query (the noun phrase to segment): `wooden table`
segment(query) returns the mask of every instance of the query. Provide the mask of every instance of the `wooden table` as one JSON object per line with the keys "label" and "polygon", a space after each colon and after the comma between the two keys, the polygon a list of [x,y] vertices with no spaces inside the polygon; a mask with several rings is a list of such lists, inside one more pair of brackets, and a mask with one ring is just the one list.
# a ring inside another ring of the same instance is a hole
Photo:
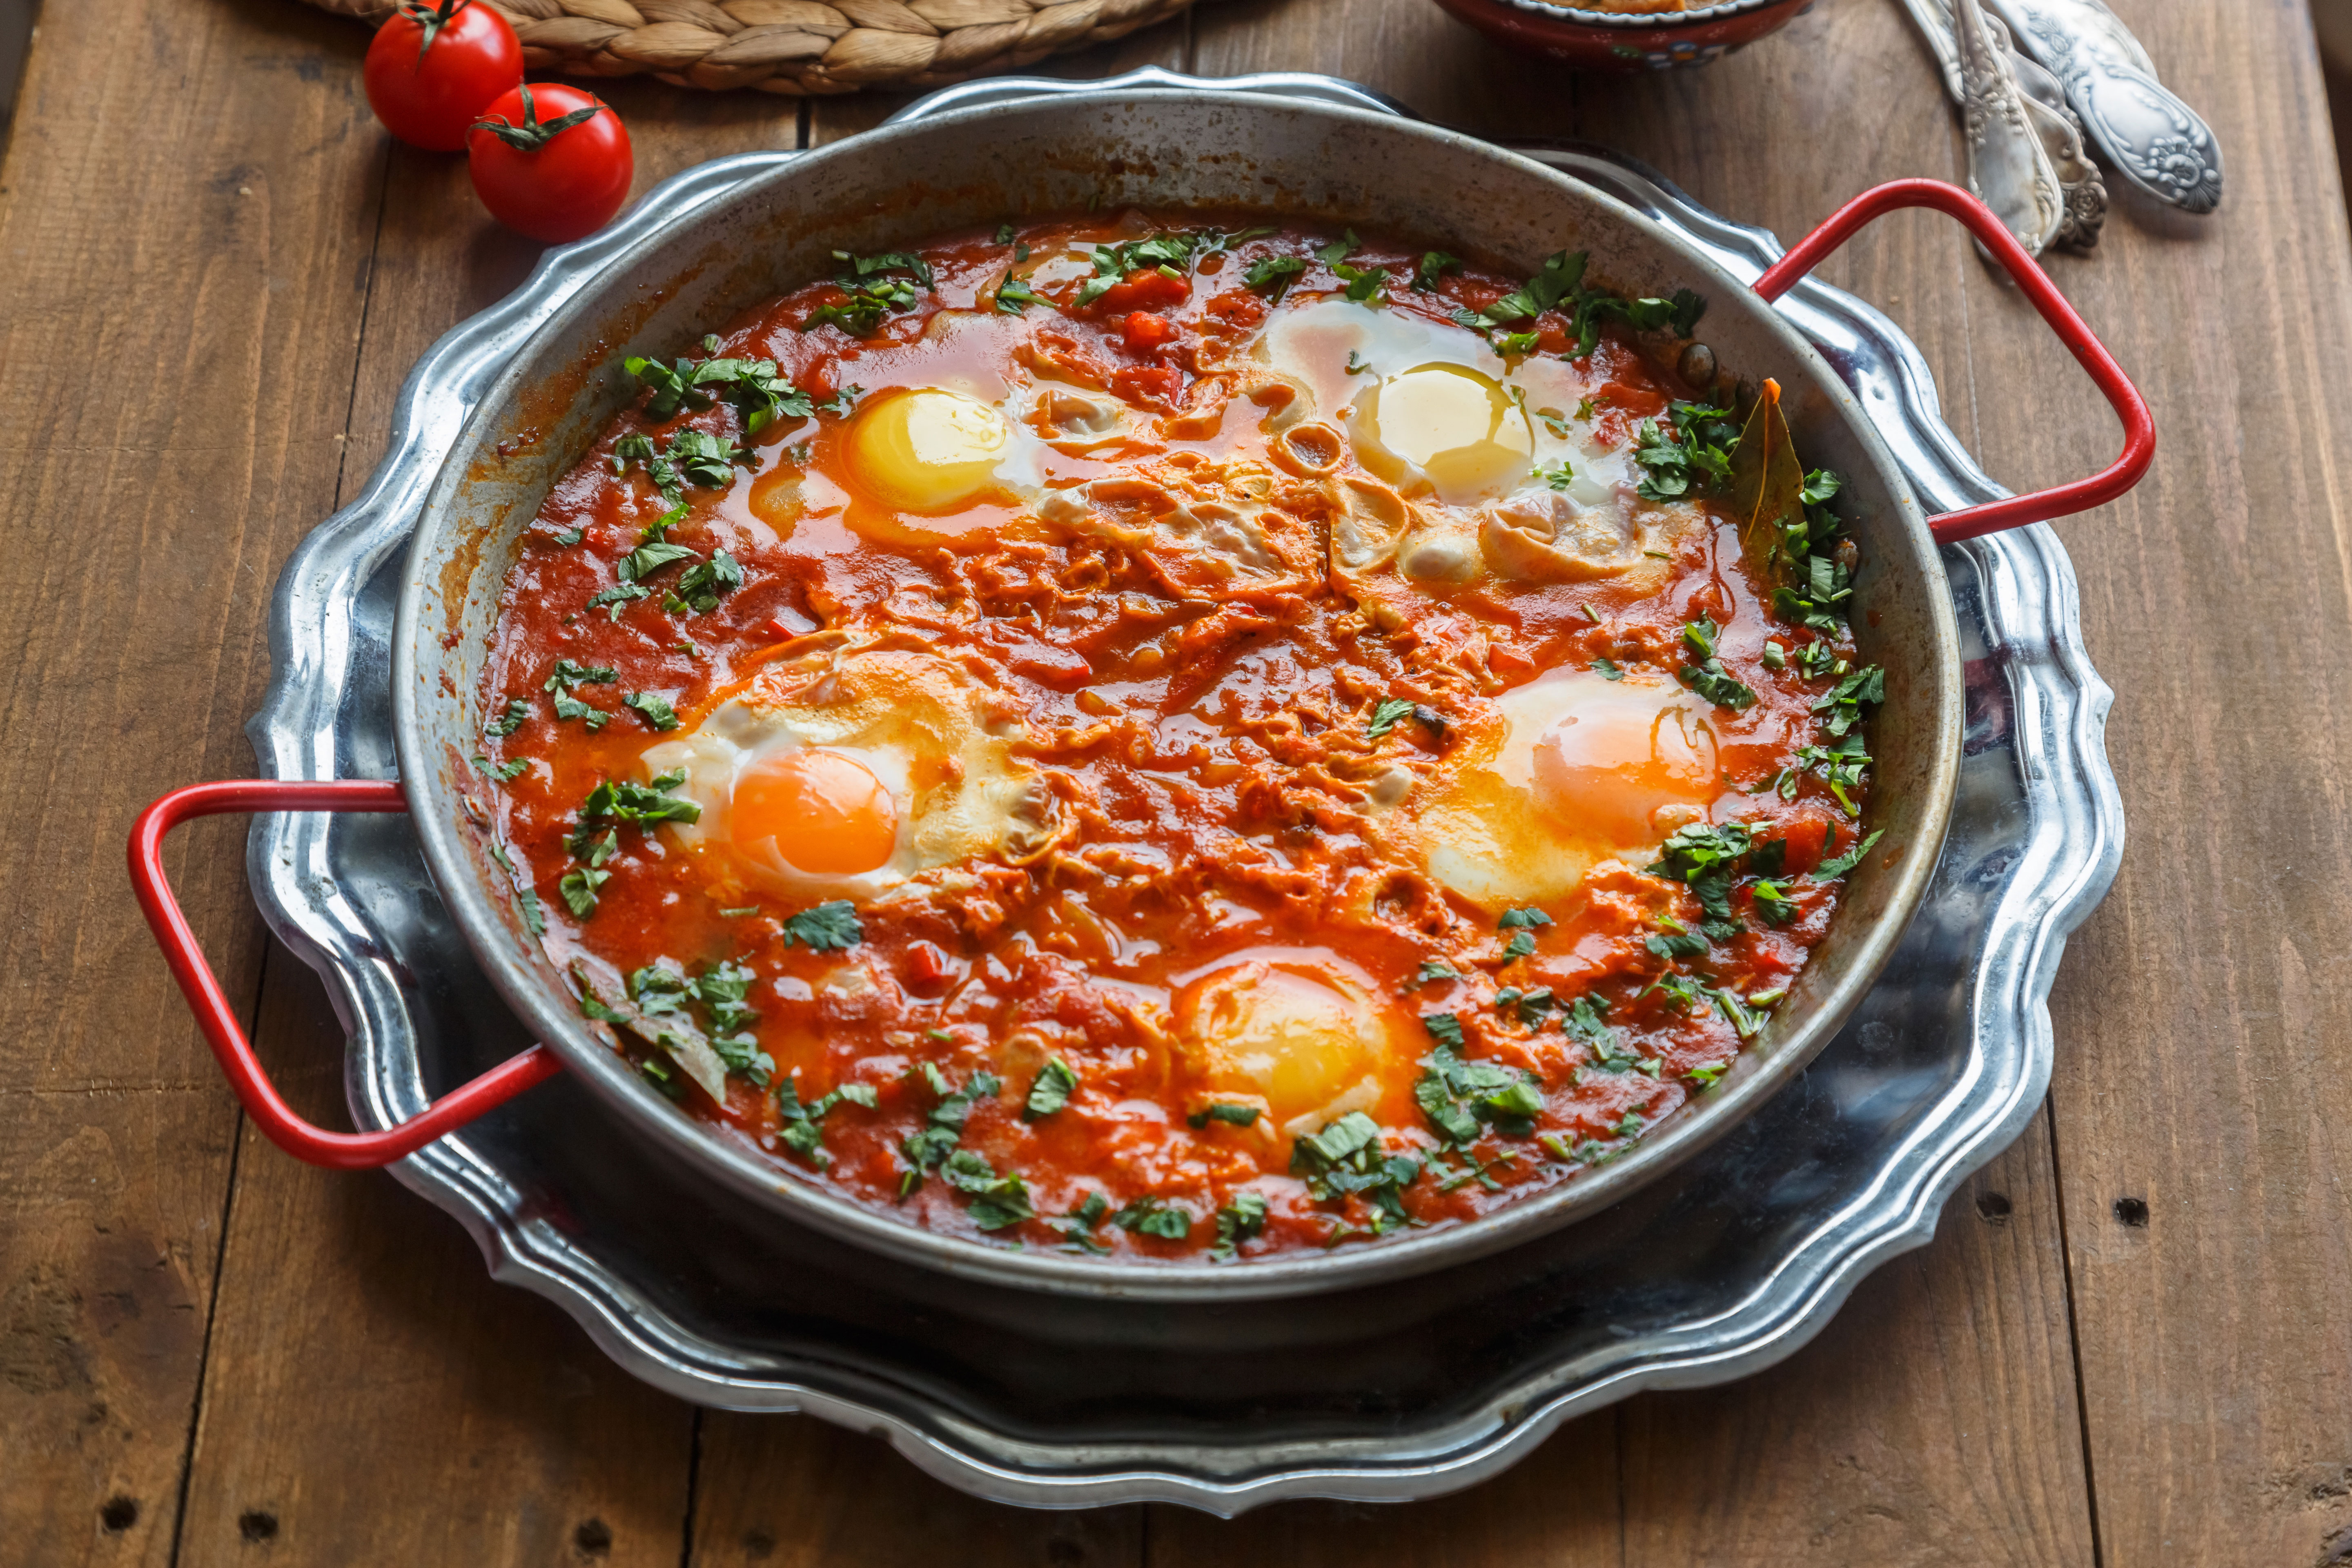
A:
{"label": "wooden table", "polygon": [[[0,787],[8,915],[0,942],[0,1563],[1257,1565],[2166,1563],[2294,1568],[2352,1559],[2352,248],[2303,0],[2117,0],[2175,84],[2210,118],[2229,154],[2229,200],[2210,223],[2121,202],[2095,258],[2057,258],[2052,270],[2152,397],[2162,441],[2155,472],[2123,503],[2068,522],[2092,655],[2120,692],[2110,738],[2132,836],[2116,891],[2072,944],[2053,1000],[2059,1060],[2045,1115],[1952,1201],[1935,1245],[1885,1267],[1811,1347],[1743,1384],[1636,1399],[1571,1425],[1506,1478],[1450,1500],[1399,1509],[1292,1504],[1230,1523],[1158,1506],[1051,1516],[980,1505],[926,1479],[877,1442],[802,1419],[702,1413],[631,1382],[549,1304],[493,1284],[455,1226],[381,1175],[326,1175],[284,1158],[241,1121],[146,936],[121,868],[134,809],[174,784],[252,771],[241,727],[267,679],[266,600],[294,542],[364,482],[404,372],[440,331],[512,288],[535,255],[474,206],[460,162],[389,145],[358,89],[364,33],[282,0],[121,0],[47,6],[0,180],[1,625],[10,628]],[[1791,236],[1873,180],[1958,171],[1958,138],[1922,49],[1883,0],[1828,0],[1781,36],[1703,70],[1624,81],[1573,79],[1506,57],[1422,0],[1227,0],[1061,69],[1091,75],[1153,60],[1212,75],[1278,68],[1339,72],[1477,132],[1593,138],[1646,158],[1718,211]],[[2065,355],[1939,217],[1885,221],[1837,258],[1827,276],[1887,308],[1922,344],[1961,437],[2017,489],[2085,472],[2114,451],[2114,424]],[[338,1031],[313,978],[263,934],[244,885],[241,823],[184,834],[172,865],[232,994],[247,999],[268,1060],[310,1115],[340,1118]],[[644,81],[614,84],[646,184],[709,156],[848,135],[894,104],[688,94]]]}

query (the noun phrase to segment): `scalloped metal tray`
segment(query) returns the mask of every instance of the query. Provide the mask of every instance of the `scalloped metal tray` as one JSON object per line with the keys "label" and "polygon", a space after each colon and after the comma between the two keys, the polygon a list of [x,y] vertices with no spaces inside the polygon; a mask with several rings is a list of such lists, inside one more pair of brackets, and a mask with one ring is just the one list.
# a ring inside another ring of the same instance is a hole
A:
{"label": "scalloped metal tray", "polygon": [[[1167,1500],[1228,1515],[1281,1497],[1404,1500],[1466,1486],[1511,1464],[1566,1418],[1645,1388],[1718,1384],[1771,1364],[1815,1334],[1870,1268],[1930,1239],[1944,1199],[2021,1131],[2045,1089],[2053,1052],[2045,999],[2067,936],[2107,890],[2122,847],[2121,808],[2103,744],[2110,693],[2083,651],[2073,569],[2053,532],[2039,526],[1945,551],[1967,662],[1968,728],[1958,801],[1933,891],[1871,998],[1797,1083],[1683,1171],[1593,1218],[1471,1268],[1341,1297],[1198,1306],[1051,1300],[920,1274],[806,1232],[700,1183],[621,1131],[586,1094],[560,1079],[394,1167],[396,1177],[464,1224],[499,1279],[552,1299],[632,1373],[695,1402],[738,1410],[803,1411],[883,1436],[932,1475],[990,1499],[1045,1507]],[[412,517],[474,401],[530,329],[640,236],[795,153],[720,159],[666,182],[604,235],[549,255],[515,295],[446,335],[409,375],[387,455],[361,498],[314,531],[285,568],[271,606],[272,687],[248,730],[267,777],[391,777],[387,651]],[[248,846],[249,879],[271,929],[324,977],[347,1036],[346,1091],[357,1124],[385,1127],[527,1043],[444,913],[404,818],[291,816],[257,819]],[[1780,306],[1854,387],[1929,510],[1953,510],[2003,494],[1958,446],[1917,351],[1874,309],[1810,279]],[[1643,168],[1589,146],[1513,145],[1628,202],[1752,279],[1781,253],[1769,233],[1726,222]],[[936,93],[907,115],[1046,93],[1211,85],[1152,68],[1103,83],[999,79]],[[1405,112],[1370,90],[1328,78],[1277,74],[1213,84]]]}

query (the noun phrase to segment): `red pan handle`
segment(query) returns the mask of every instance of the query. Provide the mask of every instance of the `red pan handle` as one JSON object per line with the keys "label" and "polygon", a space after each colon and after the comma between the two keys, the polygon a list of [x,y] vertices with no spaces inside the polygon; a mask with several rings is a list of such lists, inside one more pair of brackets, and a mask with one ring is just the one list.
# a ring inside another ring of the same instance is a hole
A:
{"label": "red pan handle", "polygon": [[2105,504],[2131,489],[2150,468],[2155,447],[2154,424],[2145,401],[2113,357],[2025,248],[1988,207],[1969,192],[1944,182],[1915,178],[1890,182],[1864,192],[1827,219],[1756,280],[1755,290],[1769,302],[1778,300],[1864,226],[1885,213],[1906,207],[1930,207],[1960,220],[1992,254],[2114,406],[2125,428],[2123,455],[2098,475],[2052,489],[2001,500],[1930,519],[1930,531],[1939,542],[1949,542],[2075,513]]}
{"label": "red pan handle", "polygon": [[370,1169],[395,1162],[559,1072],[562,1062],[545,1045],[537,1045],[432,1103],[421,1115],[383,1131],[360,1134],[330,1132],[305,1121],[284,1101],[268,1079],[170,889],[161,858],[163,841],[172,828],[191,818],[230,812],[318,810],[392,813],[409,809],[399,784],[394,781],[225,781],[194,785],[167,794],[140,815],[129,842],[129,868],[134,891],[172,973],[184,994],[225,1074],[247,1114],[278,1147],[310,1164],[337,1169]]}

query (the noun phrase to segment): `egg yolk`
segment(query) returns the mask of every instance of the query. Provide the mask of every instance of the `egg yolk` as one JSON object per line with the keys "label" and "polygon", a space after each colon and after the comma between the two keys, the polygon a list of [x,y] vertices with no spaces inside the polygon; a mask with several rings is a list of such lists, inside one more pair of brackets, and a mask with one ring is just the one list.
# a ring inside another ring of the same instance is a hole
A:
{"label": "egg yolk", "polygon": [[1589,696],[1550,721],[1534,739],[1530,762],[1534,794],[1549,815],[1621,846],[1654,841],[1659,808],[1670,805],[1705,805],[1719,791],[1715,739],[1685,694],[1635,687]]}
{"label": "egg yolk", "polygon": [[926,389],[902,393],[877,402],[860,413],[848,437],[848,458],[857,479],[867,490],[889,505],[918,513],[937,513],[957,507],[988,486],[1009,447],[1011,433],[1005,417],[992,406],[954,392]]}
{"label": "egg yolk", "polygon": [[1177,1001],[1180,1026],[1194,1074],[1207,1090],[1260,1096],[1266,1101],[1276,1127],[1327,1106],[1377,1068],[1376,1025],[1364,1004],[1319,978],[1255,960],[1223,968],[1192,984]]}
{"label": "egg yolk", "polygon": [[1409,477],[1403,469],[1417,469],[1447,504],[1465,504],[1507,489],[1529,472],[1533,449],[1532,435],[1524,413],[1494,379],[1462,366],[1430,363],[1390,377],[1368,394],[1359,415],[1360,430],[1370,450],[1359,452],[1368,467],[1396,483]]}
{"label": "egg yolk", "polygon": [[854,875],[874,870],[887,862],[897,847],[898,810],[890,793],[871,770],[852,757],[823,751],[799,750],[758,760],[736,781],[731,802],[732,833],[737,842],[751,845],[773,837],[778,853],[798,870],[817,875]]}

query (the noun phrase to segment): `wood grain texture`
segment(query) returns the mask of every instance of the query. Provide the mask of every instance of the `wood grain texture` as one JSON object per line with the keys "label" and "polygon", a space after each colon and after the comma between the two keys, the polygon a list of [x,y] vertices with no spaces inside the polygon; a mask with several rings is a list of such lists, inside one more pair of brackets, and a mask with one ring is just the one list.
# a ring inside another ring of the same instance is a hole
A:
{"label": "wood grain texture", "polygon": [[[2072,530],[2093,651],[2123,689],[2109,737],[2133,834],[2115,894],[2077,940],[2053,1001],[2062,1046],[2053,1089],[2102,1541],[2110,1568],[2167,1563],[2296,1568],[2341,1560],[2352,1542],[2352,1093],[2341,1059],[2352,1025],[2352,541],[2346,508],[2352,417],[2329,388],[2352,349],[2352,266],[2317,66],[2302,5],[2143,0],[2125,7],[2170,81],[2208,112],[2225,150],[2230,185],[2219,222],[2173,221],[2075,286],[2152,398],[2163,446],[2151,480],[2091,525]],[[1984,444],[1994,452],[2032,451],[2050,439],[2029,417],[1987,404]]]}
{"label": "wood grain texture", "polygon": [[1130,1568],[1140,1560],[1143,1510],[1134,1507],[1052,1512],[1015,1510],[978,1500],[923,1475],[878,1439],[842,1430],[809,1417],[708,1413],[704,1420],[690,1568],[899,1568],[906,1564],[954,1563],[959,1568]]}
{"label": "wood grain texture", "polygon": [[[970,1503],[867,1440],[803,1419],[704,1415],[634,1384],[545,1303],[492,1284],[456,1226],[383,1178],[310,1173],[243,1132],[121,883],[120,842],[135,808],[173,784],[249,768],[239,728],[265,679],[264,608],[278,563],[380,456],[399,379],[435,336],[520,282],[537,254],[478,213],[458,161],[388,150],[356,93],[359,38],[296,7],[209,0],[47,7],[0,176],[1,507],[20,538],[70,537],[0,578],[0,625],[16,627],[0,725],[73,745],[0,748],[0,846],[14,874],[0,1099],[0,1565],[173,1561],[305,1563],[858,1563],[1649,1564],[2313,1564],[2352,1552],[2352,1089],[2331,1058],[2352,1027],[2352,539],[2341,463],[2352,254],[2303,0],[2114,0],[2224,141],[2231,189],[2220,220],[2198,224],[2121,197],[2099,254],[2051,268],[2152,397],[2162,443],[2156,473],[2125,502],[2067,524],[2094,659],[2121,690],[2110,738],[2134,837],[2115,894],[2075,940],[2053,1003],[2060,1055],[2050,1119],[1955,1198],[1934,1247],[1889,1266],[1790,1362],[1731,1388],[1646,1396],[1570,1426],[1515,1472],[1457,1497],[1402,1510],[1288,1505],[1231,1525],[1169,1509],[1034,1516]],[[1505,53],[1420,0],[1219,0],[1192,20],[1054,67],[1097,75],[1153,58],[1214,75],[1277,68],[1333,70],[1486,134],[1581,136],[1635,153],[1719,211],[1791,237],[1872,180],[1960,167],[1924,55],[1889,5],[1842,0],[1738,57],[1668,79],[1571,79]],[[1823,269],[1892,313],[1923,346],[1960,437],[2015,488],[2057,481],[2105,460],[2115,428],[2064,354],[1939,217],[1906,214],[1874,226]],[[334,1030],[313,981],[260,942],[232,824],[186,833],[173,867],[234,995],[260,995],[260,1047],[305,1110],[339,1120]],[[702,157],[861,130],[897,104],[693,93],[615,82],[646,184]],[[152,142],[112,133],[142,112]]]}
{"label": "wood grain texture", "polygon": [[[0,852],[12,889],[0,952],[9,980],[0,1003],[0,1559],[12,1563],[163,1563],[169,1554],[230,1170],[235,1109],[144,931],[121,868],[134,812],[171,786],[250,767],[239,728],[265,677],[262,610],[282,547],[331,501],[376,187],[355,82],[329,79],[320,63],[328,18],[262,18],[220,5],[131,0],[108,7],[54,6],[45,19],[0,180],[1,510],[18,560],[0,585],[9,656],[0,698]],[[168,865],[232,996],[253,997],[262,943],[242,882],[241,833],[226,823],[191,831],[170,847]]]}
{"label": "wood grain texture", "polygon": [[[677,1564],[688,1529],[696,1412],[621,1373],[552,1305],[493,1282],[457,1225],[383,1177],[318,1172],[279,1154],[248,1132],[223,1259],[218,1324],[206,1378],[180,1563],[190,1565],[241,1561],[266,1518],[272,1562],[335,1567],[358,1563]],[[541,250],[490,221],[471,194],[463,161],[393,147],[372,124],[366,132],[389,165],[357,379],[348,394],[350,449],[338,500],[353,497],[382,454],[402,378],[436,338],[520,284]],[[616,82],[604,94],[630,125],[639,192],[706,158],[798,142],[798,107],[771,95],[688,94],[650,82]],[[342,1125],[339,1035],[314,978],[280,949],[265,977],[257,1046],[289,1094],[314,1119]]]}

